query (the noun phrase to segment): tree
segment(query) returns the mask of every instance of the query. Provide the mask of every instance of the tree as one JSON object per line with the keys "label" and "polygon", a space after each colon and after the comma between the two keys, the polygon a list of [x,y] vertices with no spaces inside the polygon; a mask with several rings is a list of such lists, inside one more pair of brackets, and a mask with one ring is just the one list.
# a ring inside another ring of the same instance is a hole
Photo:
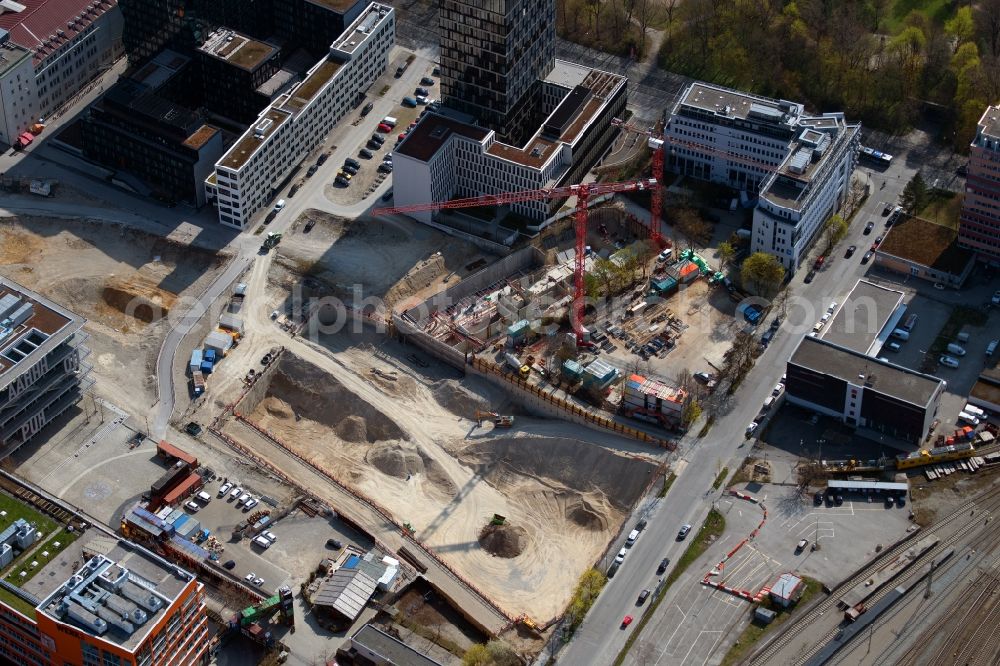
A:
{"label": "tree", "polygon": [[976,29],[973,17],[972,8],[967,6],[958,9],[954,17],[945,22],[945,32],[957,40],[956,49],[963,44],[970,41],[974,38]]}
{"label": "tree", "polygon": [[741,268],[741,281],[745,289],[761,296],[768,297],[777,292],[785,276],[785,270],[775,256],[764,252],[756,252],[744,261]]}
{"label": "tree", "polygon": [[927,205],[929,196],[928,189],[919,170],[905,186],[900,198],[901,204],[905,212],[909,215],[916,215]]}
{"label": "tree", "polygon": [[723,270],[732,261],[736,254],[736,250],[732,243],[728,241],[723,241],[718,245],[717,252],[720,264],[720,270]]}
{"label": "tree", "polygon": [[741,330],[736,333],[732,346],[726,353],[724,359],[724,364],[720,372],[720,377],[728,379],[732,385],[738,384],[753,365],[758,344],[751,333]]}
{"label": "tree", "polygon": [[681,423],[684,428],[689,427],[692,423],[696,422],[702,413],[702,408],[700,404],[697,400],[691,399],[684,404],[681,415]]}
{"label": "tree", "polygon": [[792,293],[791,287],[786,287],[776,295],[772,302],[772,308],[783,320],[787,315],[787,305]]}
{"label": "tree", "polygon": [[712,226],[705,221],[698,213],[697,211],[691,208],[684,207],[674,210],[674,221],[675,229],[686,238],[690,247],[694,247],[698,245],[704,246],[710,240],[712,231]]}
{"label": "tree", "polygon": [[848,223],[839,214],[834,214],[826,222],[824,228],[824,233],[826,240],[826,252],[828,252],[847,235],[849,228]]}
{"label": "tree", "polygon": [[995,57],[1000,56],[1000,0],[984,0],[976,3],[976,18],[975,23],[979,30],[980,38],[985,46],[986,52]]}
{"label": "tree", "polygon": [[491,662],[491,658],[487,649],[486,645],[477,643],[469,647],[463,656],[462,662],[464,666],[490,666]]}
{"label": "tree", "polygon": [[873,25],[872,30],[874,33],[878,33],[881,22],[890,8],[893,0],[869,0],[868,4],[868,8],[871,15]]}

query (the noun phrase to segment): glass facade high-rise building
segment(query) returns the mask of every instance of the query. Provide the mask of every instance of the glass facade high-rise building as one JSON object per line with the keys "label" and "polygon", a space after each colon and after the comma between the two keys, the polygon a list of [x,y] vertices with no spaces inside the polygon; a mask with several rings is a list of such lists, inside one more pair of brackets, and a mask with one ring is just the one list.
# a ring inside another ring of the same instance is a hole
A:
{"label": "glass facade high-rise building", "polygon": [[441,0],[439,17],[441,39],[440,48],[441,92],[445,105],[471,115],[512,143],[519,143],[529,135],[534,109],[539,105],[531,103],[540,93],[540,82],[555,64],[555,5],[553,0]]}

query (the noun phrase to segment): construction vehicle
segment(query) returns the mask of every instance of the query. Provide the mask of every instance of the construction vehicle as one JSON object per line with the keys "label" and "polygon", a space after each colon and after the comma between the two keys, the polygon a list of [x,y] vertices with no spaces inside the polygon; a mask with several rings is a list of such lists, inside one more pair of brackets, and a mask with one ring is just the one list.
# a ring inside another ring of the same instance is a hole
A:
{"label": "construction vehicle", "polygon": [[271,620],[277,615],[281,622],[289,626],[294,626],[293,598],[291,589],[287,586],[282,586],[276,595],[270,597],[258,604],[242,609],[229,623],[230,630],[239,630],[242,634],[263,645],[270,646],[274,643],[271,632],[265,629],[265,625],[271,624]]}
{"label": "construction vehicle", "polygon": [[492,421],[495,427],[506,428],[512,427],[514,422],[514,417],[509,415],[499,415],[498,413],[490,411],[483,411],[477,410],[475,413],[475,418],[479,426],[482,426],[482,421],[488,419]]}
{"label": "construction vehicle", "polygon": [[564,199],[575,196],[578,200],[575,215],[575,248],[574,293],[572,304],[571,322],[576,341],[578,346],[590,346],[583,323],[585,301],[584,274],[586,251],[586,237],[590,197],[607,194],[644,191],[648,189],[659,190],[656,179],[643,179],[638,181],[611,183],[587,183],[558,187],[497,194],[396,207],[372,209],[372,215],[377,216],[487,206],[497,206],[526,201],[545,201],[555,199]]}
{"label": "construction vehicle", "polygon": [[853,623],[859,616],[868,610],[866,606],[862,602],[845,610],[844,615],[845,621]]}
{"label": "construction vehicle", "polygon": [[278,232],[268,232],[266,237],[261,247],[261,253],[265,254],[280,243],[282,236],[282,234]]}

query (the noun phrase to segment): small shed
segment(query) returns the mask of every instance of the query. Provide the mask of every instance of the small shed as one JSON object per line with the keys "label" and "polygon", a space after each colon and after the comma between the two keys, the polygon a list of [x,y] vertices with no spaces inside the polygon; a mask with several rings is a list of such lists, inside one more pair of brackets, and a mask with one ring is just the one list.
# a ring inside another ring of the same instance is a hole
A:
{"label": "small shed", "polygon": [[507,335],[511,338],[518,340],[526,336],[530,329],[530,322],[526,319],[522,319],[509,326],[507,330]]}
{"label": "small shed", "polygon": [[227,329],[233,331],[242,335],[244,331],[244,325],[242,317],[238,315],[230,313],[224,313],[220,315],[219,322],[221,328]]}
{"label": "small shed", "polygon": [[585,386],[596,386],[600,388],[606,387],[616,379],[619,371],[613,366],[601,359],[596,359],[589,364],[584,368],[583,381]]}
{"label": "small shed", "polygon": [[229,334],[219,331],[214,331],[205,338],[204,347],[208,349],[214,349],[220,354],[224,356],[232,346],[233,340]]}
{"label": "small shed", "polygon": [[562,365],[562,373],[569,378],[575,381],[581,378],[583,371],[583,367],[576,361],[572,359],[566,359]]}
{"label": "small shed", "polygon": [[658,279],[655,278],[651,280],[651,288],[659,294],[667,294],[672,292],[677,289],[678,283],[675,278],[668,276],[667,277]]}
{"label": "small shed", "polygon": [[804,581],[799,577],[790,573],[783,573],[771,587],[770,594],[772,601],[786,608],[798,601],[805,589]]}
{"label": "small shed", "polygon": [[755,610],[753,618],[756,622],[766,625],[771,623],[775,618],[777,614],[772,610],[758,606]]}

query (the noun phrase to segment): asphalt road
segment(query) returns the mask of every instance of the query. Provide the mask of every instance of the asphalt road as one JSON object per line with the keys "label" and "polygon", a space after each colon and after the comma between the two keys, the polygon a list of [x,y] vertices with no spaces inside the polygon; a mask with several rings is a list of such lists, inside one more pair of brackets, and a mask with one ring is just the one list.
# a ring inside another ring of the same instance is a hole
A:
{"label": "asphalt road", "polygon": [[[666,497],[638,510],[634,518],[645,511],[649,526],[629,552],[621,568],[609,582],[572,640],[557,656],[560,663],[602,666],[612,663],[625,642],[628,632],[619,628],[623,617],[629,613],[639,620],[635,602],[640,591],[655,586],[657,565],[664,556],[675,562],[689,542],[676,542],[677,529],[686,522],[700,527],[719,493],[711,489],[721,463],[732,470],[747,453],[744,432],[785,370],[785,364],[803,336],[832,300],[840,301],[872,264],[861,265],[860,260],[868,246],[883,231],[881,211],[885,201],[895,201],[915,169],[905,167],[898,158],[889,170],[872,176],[873,192],[855,218],[847,238],[837,246],[811,284],[803,283],[808,270],[800,270],[791,281],[792,294],[812,304],[812,311],[803,307],[789,307],[787,321],[745,380],[730,410],[717,416],[714,426],[704,440],[696,437],[697,427],[683,439],[675,457],[678,476]],[[687,607],[688,600],[674,598],[691,576],[700,576],[703,572],[690,571],[667,591],[664,603]],[[869,237],[862,234],[865,220],[876,216],[881,222]],[[850,260],[842,257],[851,244],[859,246],[856,253]],[[648,636],[644,638],[665,640],[669,637]],[[663,648],[657,644],[657,659]],[[885,189],[878,189],[884,179]]]}

